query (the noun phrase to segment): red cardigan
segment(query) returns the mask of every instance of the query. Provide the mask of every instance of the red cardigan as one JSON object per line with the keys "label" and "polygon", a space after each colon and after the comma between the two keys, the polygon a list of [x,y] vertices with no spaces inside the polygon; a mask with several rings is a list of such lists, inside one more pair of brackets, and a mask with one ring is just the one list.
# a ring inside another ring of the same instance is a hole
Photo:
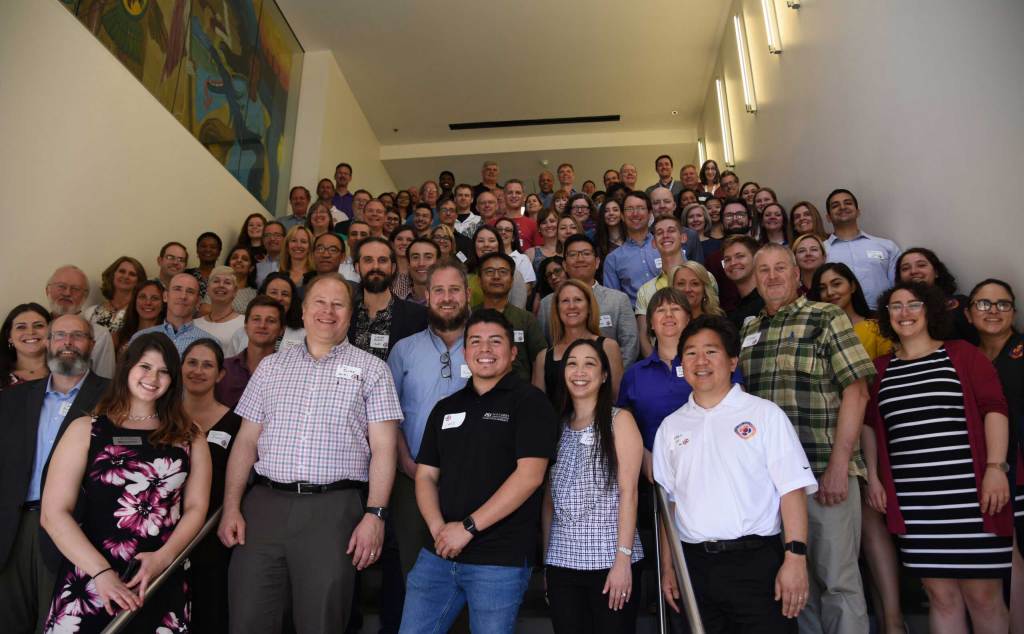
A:
{"label": "red cardigan", "polygon": [[[1008,409],[995,368],[989,360],[974,346],[962,340],[951,340],[943,343],[960,381],[963,393],[966,423],[979,501],[983,478],[988,460],[984,429],[984,416],[993,412],[1008,415]],[[884,355],[874,361],[878,373],[870,390],[870,401],[866,410],[865,423],[874,429],[877,441],[878,466],[879,476],[885,487],[887,499],[886,517],[889,531],[894,534],[906,534],[906,527],[898,503],[895,489],[891,474],[891,466],[888,452],[887,429],[878,407],[878,394],[880,386],[893,355]],[[985,531],[1002,536],[1013,536],[1013,505],[1011,500],[997,515],[983,515],[983,524]]]}

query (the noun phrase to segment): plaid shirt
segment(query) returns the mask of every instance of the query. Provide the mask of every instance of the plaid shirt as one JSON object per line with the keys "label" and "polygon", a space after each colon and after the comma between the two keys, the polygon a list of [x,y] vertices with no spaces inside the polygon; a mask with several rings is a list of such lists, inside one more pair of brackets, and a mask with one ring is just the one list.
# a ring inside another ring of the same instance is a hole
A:
{"label": "plaid shirt", "polygon": [[375,316],[371,318],[365,303],[359,297],[353,317],[354,330],[350,331],[353,335],[351,343],[359,349],[374,355],[382,361],[386,361],[390,348],[387,344],[382,347],[372,347],[371,343],[373,335],[390,335],[392,316],[392,310],[395,300],[393,293],[387,307],[377,312]]}
{"label": "plaid shirt", "polygon": [[254,373],[235,411],[244,418],[261,425],[256,473],[279,482],[306,482],[326,484],[345,479],[368,481],[370,453],[367,434],[369,423],[401,420],[403,415],[391,375],[385,363],[344,341],[319,360],[309,355],[306,345],[296,345],[265,358]]}
{"label": "plaid shirt", "polygon": [[[821,475],[827,467],[831,453],[843,389],[860,379],[872,380],[876,372],[873,364],[854,331],[849,319],[841,309],[830,304],[809,301],[801,297],[770,316],[763,311],[744,326],[741,333],[740,365],[749,393],[775,402],[786,414],[796,429],[814,474]],[[850,475],[864,476],[867,472],[858,449],[851,456]]]}

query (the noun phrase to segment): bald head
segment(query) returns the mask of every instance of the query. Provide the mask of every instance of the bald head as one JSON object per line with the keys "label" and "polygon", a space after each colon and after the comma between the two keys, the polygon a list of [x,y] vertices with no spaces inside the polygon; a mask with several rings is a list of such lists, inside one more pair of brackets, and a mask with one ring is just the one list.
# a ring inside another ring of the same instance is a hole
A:
{"label": "bald head", "polygon": [[89,294],[89,282],[87,277],[81,269],[73,265],[60,266],[50,277],[45,290],[49,303],[50,312],[54,315],[74,314],[80,312],[83,304]]}

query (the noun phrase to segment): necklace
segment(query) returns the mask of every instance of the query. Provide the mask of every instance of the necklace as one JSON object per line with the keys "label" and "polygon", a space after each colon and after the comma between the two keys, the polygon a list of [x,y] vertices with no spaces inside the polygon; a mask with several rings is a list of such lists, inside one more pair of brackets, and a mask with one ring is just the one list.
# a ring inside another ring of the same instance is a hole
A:
{"label": "necklace", "polygon": [[221,323],[227,320],[230,316],[234,314],[234,310],[230,306],[228,312],[223,315],[219,317],[215,317],[211,310],[208,320],[213,323]]}
{"label": "necklace", "polygon": [[134,422],[140,422],[144,421],[151,420],[158,418],[158,414],[154,413],[149,415],[137,416],[130,414],[126,415],[126,420]]}

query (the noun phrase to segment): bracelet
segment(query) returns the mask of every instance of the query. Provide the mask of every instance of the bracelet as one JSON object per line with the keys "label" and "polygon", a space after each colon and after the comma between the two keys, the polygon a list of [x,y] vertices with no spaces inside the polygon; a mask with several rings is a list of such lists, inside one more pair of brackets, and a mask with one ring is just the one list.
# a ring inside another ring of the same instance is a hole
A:
{"label": "bracelet", "polygon": [[102,574],[108,571],[112,571],[112,567],[108,567],[92,575],[92,579],[95,579]]}

